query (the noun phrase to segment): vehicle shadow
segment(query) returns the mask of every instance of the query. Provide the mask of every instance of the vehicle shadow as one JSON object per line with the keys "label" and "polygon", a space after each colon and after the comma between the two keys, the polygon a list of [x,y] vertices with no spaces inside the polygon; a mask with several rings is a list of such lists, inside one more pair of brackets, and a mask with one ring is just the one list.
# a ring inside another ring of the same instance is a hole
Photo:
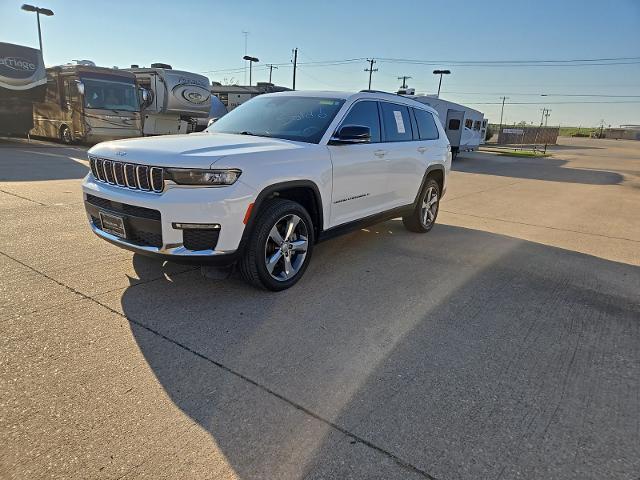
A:
{"label": "vehicle shadow", "polygon": [[576,183],[592,185],[616,185],[623,182],[624,176],[615,172],[588,169],[568,168],[563,167],[569,162],[565,160],[549,157],[527,158],[491,154],[484,152],[475,152],[471,154],[460,154],[452,164],[452,170],[467,173],[474,173],[507,177],[550,181],[568,183]]}
{"label": "vehicle shadow", "polygon": [[1,142],[0,147],[0,182],[29,181],[80,179],[86,175],[89,169],[88,164],[84,163],[86,159],[86,151],[81,148],[50,145],[9,142]]}
{"label": "vehicle shadow", "polygon": [[[272,294],[249,288],[236,278],[213,282],[193,271],[130,287],[120,298],[136,341],[149,366],[173,403],[209,433],[239,478],[425,478],[425,472],[437,478],[494,478],[498,477],[563,478],[581,471],[581,478],[607,478],[628,476],[640,468],[636,419],[640,372],[640,306],[634,293],[640,290],[640,268],[518,239],[440,224],[428,235],[406,233],[396,220],[318,245],[306,277],[292,289]],[[157,270],[147,258],[136,256],[133,263],[140,277]],[[579,444],[582,453],[567,462],[567,447]]]}

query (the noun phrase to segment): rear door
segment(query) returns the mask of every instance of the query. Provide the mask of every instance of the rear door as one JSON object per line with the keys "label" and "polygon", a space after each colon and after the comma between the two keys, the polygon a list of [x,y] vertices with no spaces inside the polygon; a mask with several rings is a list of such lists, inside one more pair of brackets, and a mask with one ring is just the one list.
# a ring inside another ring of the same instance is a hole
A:
{"label": "rear door", "polygon": [[446,139],[440,138],[440,134],[436,123],[438,121],[431,112],[416,107],[413,111],[415,117],[418,134],[420,141],[420,145],[417,150],[421,156],[421,161],[424,168],[423,173],[429,165],[436,163],[444,164],[448,151]]}
{"label": "rear door", "polygon": [[445,126],[445,130],[450,143],[452,147],[459,147],[460,145],[463,128],[464,116],[464,111],[449,109],[447,112],[447,117]]}
{"label": "rear door", "polygon": [[389,197],[386,184],[387,165],[384,153],[385,145],[381,143],[381,129],[377,102],[370,100],[361,100],[354,103],[338,126],[337,130],[346,125],[357,125],[368,126],[371,131],[371,142],[360,144],[328,145],[333,165],[333,186],[331,212],[331,226],[335,226],[383,211],[389,203]]}
{"label": "rear door", "polygon": [[416,128],[410,114],[410,108],[405,105],[382,101],[380,103],[385,142],[384,146],[387,171],[387,187],[390,197],[390,201],[387,205],[387,209],[408,205],[414,201],[425,171],[420,150],[422,146],[417,134]]}

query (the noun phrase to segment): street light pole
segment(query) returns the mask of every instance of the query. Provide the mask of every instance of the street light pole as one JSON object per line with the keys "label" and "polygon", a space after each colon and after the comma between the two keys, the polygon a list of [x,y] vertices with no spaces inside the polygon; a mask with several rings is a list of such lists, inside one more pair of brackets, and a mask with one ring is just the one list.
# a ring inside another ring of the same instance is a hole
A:
{"label": "street light pole", "polygon": [[249,86],[253,85],[252,84],[252,64],[255,62],[259,62],[258,58],[247,55],[246,54],[243,58],[244,60],[249,61]]}
{"label": "street light pole", "polygon": [[439,99],[439,97],[441,88],[442,79],[442,76],[446,74],[447,75],[451,73],[450,70],[435,70],[434,69],[433,74],[438,75],[440,75],[439,82],[438,91],[437,95]]}
{"label": "street light pole", "polygon": [[36,12],[39,43],[41,54],[43,51],[42,44],[42,40],[40,20],[39,16],[42,14],[46,16],[53,16],[54,12],[50,9],[38,7],[32,5],[26,4],[21,5],[21,9],[28,12]]}

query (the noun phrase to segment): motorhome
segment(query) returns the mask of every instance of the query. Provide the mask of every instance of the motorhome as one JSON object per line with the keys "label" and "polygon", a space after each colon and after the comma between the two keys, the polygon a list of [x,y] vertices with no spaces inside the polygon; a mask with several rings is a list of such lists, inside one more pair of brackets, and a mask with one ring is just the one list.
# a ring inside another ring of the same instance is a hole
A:
{"label": "motorhome", "polygon": [[96,143],[106,140],[142,136],[142,127],[140,113],[140,97],[133,73],[122,70],[98,67],[92,61],[79,61],[75,63],[47,68],[45,97],[43,102],[34,104],[32,135],[59,139],[65,143],[83,142]]}
{"label": "motorhome", "polygon": [[46,80],[41,51],[36,49],[24,46],[0,42],[0,135],[14,134],[26,135],[33,126],[33,103],[43,101]]}
{"label": "motorhome", "polygon": [[414,88],[406,88],[398,91],[399,95],[407,96],[419,102],[429,105],[437,111],[451,145],[453,157],[455,158],[460,151],[469,151],[476,150],[479,146],[485,142],[487,123],[483,113],[469,107],[442,99],[435,95],[416,95]]}
{"label": "motorhome", "polygon": [[[143,106],[143,135],[155,135],[188,133],[200,130],[199,123],[205,128],[211,105],[211,93],[209,89],[209,81],[207,77],[194,73],[172,69],[170,65],[159,63],[153,63],[150,68],[141,68],[135,65],[127,70],[135,74],[138,84],[152,93],[151,97]],[[200,123],[197,119],[204,119]]]}

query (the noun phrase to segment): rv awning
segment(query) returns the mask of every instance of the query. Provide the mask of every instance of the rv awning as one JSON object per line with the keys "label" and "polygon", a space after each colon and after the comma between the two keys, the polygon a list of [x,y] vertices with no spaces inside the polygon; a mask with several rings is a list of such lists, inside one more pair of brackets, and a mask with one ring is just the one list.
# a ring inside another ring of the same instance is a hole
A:
{"label": "rv awning", "polygon": [[17,91],[25,91],[46,83],[46,75],[42,55],[40,50],[18,45],[0,42],[0,88]]}

